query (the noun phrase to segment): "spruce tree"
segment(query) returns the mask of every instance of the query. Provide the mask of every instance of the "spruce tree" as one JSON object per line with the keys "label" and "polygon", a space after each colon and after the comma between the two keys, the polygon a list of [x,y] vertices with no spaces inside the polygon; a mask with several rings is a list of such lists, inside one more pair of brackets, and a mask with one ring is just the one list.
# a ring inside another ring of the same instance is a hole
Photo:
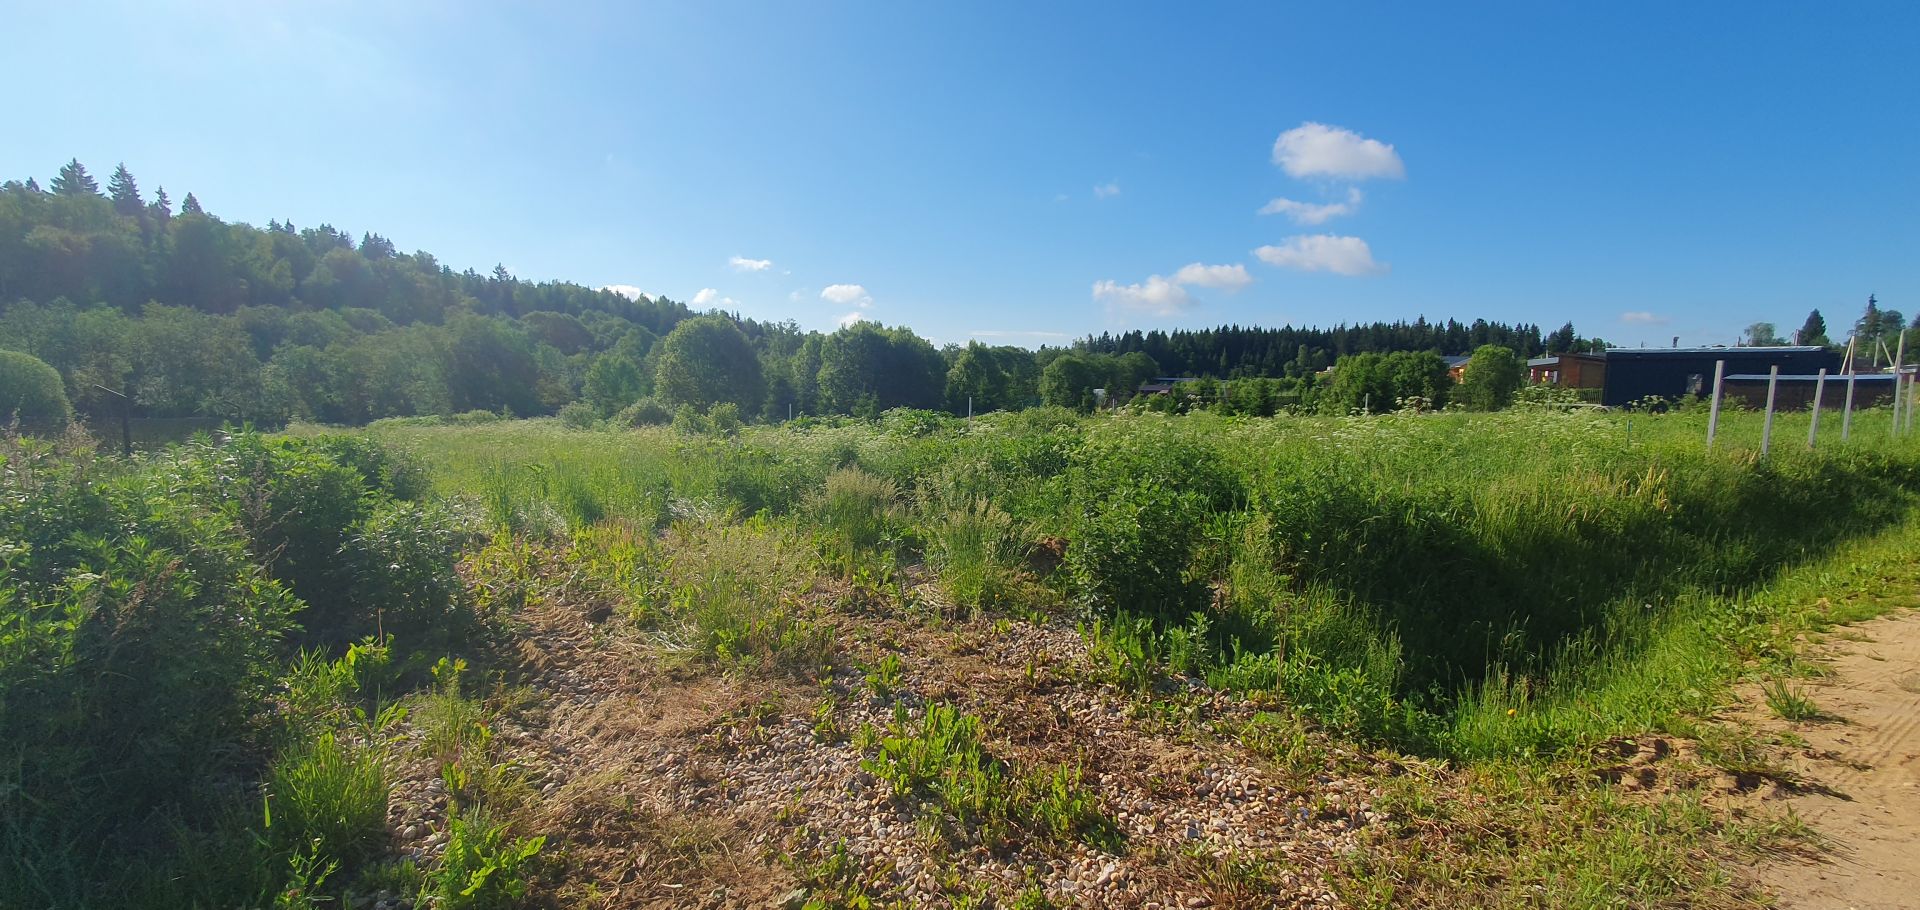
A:
{"label": "spruce tree", "polygon": [[172,210],[170,198],[162,186],[156,189],[155,199],[149,204],[147,210],[148,222],[157,229],[157,233],[163,236],[172,216]]}
{"label": "spruce tree", "polygon": [[204,211],[193,193],[189,192],[183,201],[181,208],[181,215],[205,215]]}
{"label": "spruce tree", "polygon": [[82,164],[75,159],[71,159],[68,164],[62,167],[51,183],[53,193],[66,196],[99,195],[99,186]]}
{"label": "spruce tree", "polygon": [[1802,326],[1796,335],[1796,343],[1803,345],[1827,345],[1831,343],[1827,333],[1827,327],[1824,318],[1816,307],[1810,312]]}
{"label": "spruce tree", "polygon": [[122,215],[139,219],[145,214],[145,206],[134,178],[123,163],[118,165],[108,181],[108,193],[117,212]]}

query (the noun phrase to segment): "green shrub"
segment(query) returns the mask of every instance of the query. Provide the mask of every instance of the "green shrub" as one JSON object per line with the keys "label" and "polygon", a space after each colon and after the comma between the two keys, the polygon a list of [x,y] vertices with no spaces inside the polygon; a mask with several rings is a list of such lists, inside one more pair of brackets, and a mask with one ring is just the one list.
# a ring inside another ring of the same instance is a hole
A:
{"label": "green shrub", "polygon": [[1126,610],[1161,616],[1183,616],[1206,605],[1206,577],[1195,571],[1194,560],[1206,542],[1210,516],[1233,509],[1243,496],[1239,477],[1229,470],[1216,449],[1171,426],[1165,418],[1139,417],[1087,437],[1063,477],[1071,508],[1066,566],[1077,592],[1088,605],[1099,612]]}
{"label": "green shrub", "polygon": [[429,649],[463,640],[475,619],[467,589],[455,568],[461,554],[475,538],[459,518],[441,506],[389,501],[376,506],[341,547],[338,559],[349,578],[347,595],[354,608],[353,620],[339,631],[351,638],[383,633],[396,635],[411,647]]}
{"label": "green shrub", "polygon": [[735,434],[743,427],[739,405],[729,401],[715,403],[709,410],[706,416],[707,431],[719,435],[730,436]]}
{"label": "green shrub", "polygon": [[63,424],[71,419],[72,411],[60,373],[48,364],[29,354],[8,350],[0,350],[0,424],[16,418],[25,421]]}
{"label": "green shrub", "polygon": [[197,478],[200,496],[217,504],[240,525],[254,557],[308,605],[299,619],[310,640],[341,644],[362,637],[366,625],[357,618],[349,592],[351,578],[337,557],[377,502],[361,471],[332,460],[316,442],[270,438],[254,433],[241,433],[222,446],[203,441],[172,455],[181,472]]}
{"label": "green shrub", "polygon": [[632,427],[667,425],[674,420],[674,413],[656,398],[650,396],[641,398],[620,411],[612,420],[618,425]]}
{"label": "green shrub", "polygon": [[431,479],[423,465],[413,456],[397,448],[383,444],[370,436],[358,434],[337,434],[314,437],[305,441],[305,446],[341,465],[352,468],[359,473],[367,489],[384,493],[396,499],[407,500],[419,499],[427,493]]}
{"label": "green shrub", "polygon": [[234,770],[253,729],[249,721],[269,689],[277,646],[298,603],[253,564],[235,525],[192,500],[181,477],[164,463],[132,476],[102,481],[88,456],[9,439],[1,442],[7,469],[0,473],[0,733],[0,886],[0,906],[86,905],[100,899],[89,890],[120,875],[136,852],[135,827],[154,825],[208,799],[209,783]]}
{"label": "green shrub", "polygon": [[583,401],[574,401],[562,407],[557,413],[557,417],[564,426],[575,429],[591,429],[599,425],[601,420],[599,412],[591,405]]}

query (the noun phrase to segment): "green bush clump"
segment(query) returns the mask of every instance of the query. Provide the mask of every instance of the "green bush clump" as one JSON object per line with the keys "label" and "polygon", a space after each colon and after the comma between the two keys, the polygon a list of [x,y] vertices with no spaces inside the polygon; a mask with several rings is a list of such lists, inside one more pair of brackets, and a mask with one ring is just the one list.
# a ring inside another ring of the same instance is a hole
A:
{"label": "green bush clump", "polygon": [[562,407],[556,415],[562,424],[572,429],[592,429],[601,423],[601,415],[595,407],[583,401],[574,401]]}
{"label": "green bush clump", "polygon": [[239,526],[256,560],[307,604],[298,619],[307,641],[336,647],[383,631],[389,617],[403,632],[456,632],[465,607],[453,566],[467,539],[456,516],[441,508],[410,502],[397,494],[418,494],[426,485],[409,461],[366,441],[328,437],[289,439],[242,432],[223,444],[204,440],[170,454],[171,469],[191,481],[196,496],[216,506]]}
{"label": "green bush clump", "polygon": [[0,424],[17,418],[23,421],[63,424],[72,418],[72,409],[66,394],[64,383],[58,371],[43,361],[26,353],[0,349]]}
{"label": "green bush clump", "polygon": [[631,427],[667,425],[673,421],[674,413],[656,398],[649,396],[639,399],[616,414],[612,421],[617,425]]}
{"label": "green bush clump", "polygon": [[1244,496],[1241,481],[1213,448],[1170,426],[1166,418],[1140,417],[1090,435],[1075,454],[1063,477],[1069,505],[1067,568],[1076,591],[1091,609],[1104,614],[1127,611],[1163,616],[1182,616],[1206,605],[1206,577],[1195,571],[1194,558],[1201,552],[1212,516],[1235,509]]}
{"label": "green bush clump", "polygon": [[434,649],[463,641],[477,619],[465,584],[455,569],[460,556],[474,540],[469,524],[443,506],[403,501],[383,501],[361,521],[339,551],[339,562],[348,576],[347,596],[357,615],[355,625],[364,626],[371,620],[374,634],[395,635],[415,648]]}
{"label": "green bush clump", "polygon": [[234,769],[276,668],[277,645],[299,603],[255,564],[233,522],[203,507],[167,467],[118,477],[81,451],[65,451],[9,439],[0,483],[0,693],[0,839],[0,906],[81,906],[94,901],[93,889],[127,870],[129,857],[152,844],[135,821],[161,819],[210,799],[209,782]]}

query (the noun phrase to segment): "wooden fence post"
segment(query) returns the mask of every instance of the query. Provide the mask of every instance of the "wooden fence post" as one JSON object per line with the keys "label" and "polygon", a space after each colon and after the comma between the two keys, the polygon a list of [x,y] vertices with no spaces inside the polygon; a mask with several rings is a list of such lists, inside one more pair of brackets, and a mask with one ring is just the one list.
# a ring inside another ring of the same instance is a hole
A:
{"label": "wooden fence post", "polygon": [[1813,449],[1816,444],[1819,419],[1824,397],[1824,387],[1827,377],[1827,369],[1822,367],[1817,374],[1815,394],[1812,402],[1810,426],[1808,440],[1808,448]]}
{"label": "wooden fence post", "polygon": [[1846,394],[1843,407],[1842,442],[1848,441],[1850,434],[1850,428],[1855,392],[1857,373],[1849,372],[1847,376]]}
{"label": "wooden fence post", "polygon": [[1779,376],[1779,366],[1776,364],[1771,367],[1769,376],[1763,426],[1763,435],[1761,453],[1764,458],[1770,451],[1775,405],[1777,384]]}
{"label": "wooden fence post", "polygon": [[1723,381],[1726,361],[1722,359],[1716,361],[1706,441],[1706,449],[1710,452],[1713,447],[1717,433],[1717,428],[1721,406]]}

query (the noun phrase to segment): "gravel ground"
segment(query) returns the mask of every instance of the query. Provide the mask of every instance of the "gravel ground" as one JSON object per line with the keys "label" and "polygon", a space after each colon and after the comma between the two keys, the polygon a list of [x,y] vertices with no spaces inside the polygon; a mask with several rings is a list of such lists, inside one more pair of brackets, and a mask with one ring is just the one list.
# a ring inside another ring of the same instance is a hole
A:
{"label": "gravel ground", "polygon": [[[842,842],[876,895],[908,906],[955,907],[956,890],[987,890],[995,907],[1036,885],[1057,907],[1334,907],[1317,869],[1353,848],[1357,831],[1374,820],[1375,790],[1330,768],[1301,786],[1213,730],[1220,721],[1245,721],[1252,707],[1189,682],[1179,694],[1191,720],[1175,726],[1142,715],[1136,697],[1087,679],[1087,648],[1079,632],[1064,623],[946,623],[937,631],[911,621],[835,612],[850,659],[821,682],[666,668],[615,610],[558,596],[526,609],[519,657],[529,697],[495,724],[495,747],[515,765],[531,792],[523,821],[545,834],[561,868],[540,884],[554,894],[594,896],[590,906],[777,906],[796,903],[794,864]],[[1123,855],[1031,838],[995,849],[927,834],[922,808],[896,799],[859,764],[864,757],[848,738],[817,737],[815,708],[830,694],[833,726],[846,732],[890,723],[897,710],[918,718],[930,702],[947,702],[985,719],[988,750],[1016,769],[1074,762],[1124,842]],[[427,859],[444,848],[447,793],[427,760],[403,766],[390,815],[399,854]],[[862,669],[890,651],[901,656],[901,682],[885,698],[874,696]],[[1218,872],[1250,865],[1267,869],[1254,894]]]}

